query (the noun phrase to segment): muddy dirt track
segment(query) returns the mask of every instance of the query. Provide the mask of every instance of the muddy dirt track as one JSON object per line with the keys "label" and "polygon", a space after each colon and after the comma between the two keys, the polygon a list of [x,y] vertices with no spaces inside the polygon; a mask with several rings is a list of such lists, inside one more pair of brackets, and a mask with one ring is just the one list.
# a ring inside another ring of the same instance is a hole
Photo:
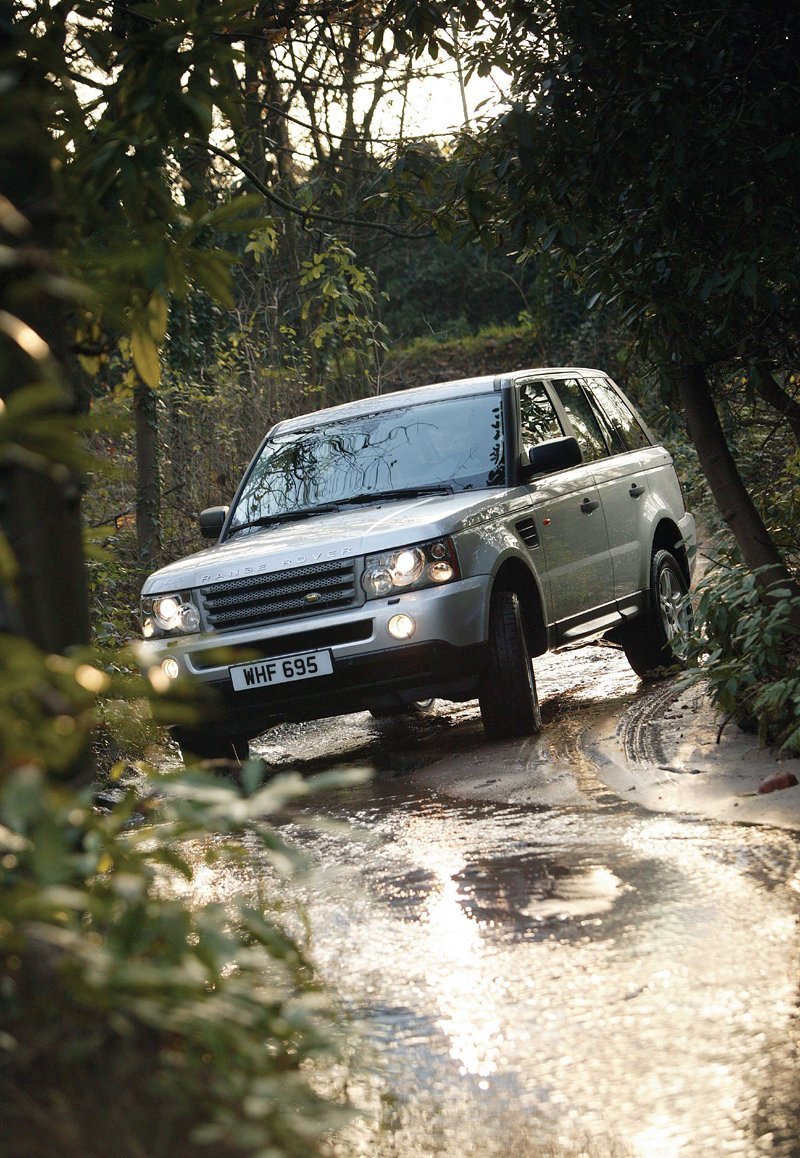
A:
{"label": "muddy dirt track", "polygon": [[[418,715],[375,721],[365,714],[274,730],[257,745],[270,764],[309,772],[333,766],[368,766],[374,774],[370,783],[329,794],[322,803],[327,814],[346,823],[337,831],[315,831],[298,818],[286,833],[309,851],[314,871],[295,893],[309,917],[313,957],[360,1032],[362,1069],[349,1090],[367,1113],[336,1146],[340,1157],[629,1155],[633,1156],[799,1155],[798,918],[800,911],[800,858],[795,832],[651,812],[606,787],[586,737],[616,726],[633,761],[654,756],[648,715],[675,711],[675,691],[642,686],[614,648],[592,645],[545,658],[537,668],[546,729],[539,738],[489,745],[482,735],[476,705],[434,705]],[[236,881],[203,879],[204,899],[234,890],[262,894],[266,871],[254,853]]]}

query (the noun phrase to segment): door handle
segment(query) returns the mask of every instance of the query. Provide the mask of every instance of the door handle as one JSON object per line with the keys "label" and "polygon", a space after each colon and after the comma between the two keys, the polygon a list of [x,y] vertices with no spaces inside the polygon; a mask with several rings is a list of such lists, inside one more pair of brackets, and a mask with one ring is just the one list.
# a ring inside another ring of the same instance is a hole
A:
{"label": "door handle", "polygon": [[629,493],[631,497],[638,498],[644,493],[646,488],[642,485],[638,484],[634,482],[630,485]]}
{"label": "door handle", "polygon": [[600,502],[597,500],[591,500],[586,497],[580,505],[580,508],[583,513],[588,514],[594,511],[600,506]]}

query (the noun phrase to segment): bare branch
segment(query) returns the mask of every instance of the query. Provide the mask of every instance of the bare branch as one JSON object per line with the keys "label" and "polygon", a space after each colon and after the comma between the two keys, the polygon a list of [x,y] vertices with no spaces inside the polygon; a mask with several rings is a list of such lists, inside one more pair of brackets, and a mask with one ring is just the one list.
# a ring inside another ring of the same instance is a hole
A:
{"label": "bare branch", "polygon": [[357,219],[322,213],[293,204],[276,194],[263,183],[248,165],[220,148],[206,141],[191,138],[191,143],[206,149],[236,167],[266,199],[286,211],[300,218],[304,223],[316,221],[351,226],[358,228],[379,231],[407,240],[423,239],[434,235],[433,230],[404,231],[382,222]]}

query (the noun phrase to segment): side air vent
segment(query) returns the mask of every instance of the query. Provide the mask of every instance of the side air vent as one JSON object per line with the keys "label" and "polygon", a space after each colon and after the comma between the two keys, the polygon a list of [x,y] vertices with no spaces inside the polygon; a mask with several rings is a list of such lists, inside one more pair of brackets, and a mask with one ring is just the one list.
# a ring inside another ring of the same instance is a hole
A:
{"label": "side air vent", "polygon": [[517,522],[515,528],[517,533],[527,547],[531,549],[540,546],[540,540],[534,517],[529,516]]}

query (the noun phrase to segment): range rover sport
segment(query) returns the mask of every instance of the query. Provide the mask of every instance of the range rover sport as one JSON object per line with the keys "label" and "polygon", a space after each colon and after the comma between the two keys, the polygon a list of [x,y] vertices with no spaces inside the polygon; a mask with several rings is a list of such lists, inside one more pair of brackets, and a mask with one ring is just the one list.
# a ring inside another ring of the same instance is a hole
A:
{"label": "range rover sport", "polygon": [[203,758],[246,754],[248,742],[274,724],[369,710],[379,716],[433,697],[459,701],[477,698],[488,738],[534,734],[541,726],[533,660],[544,652],[584,638],[611,634],[641,677],[655,676],[676,665],[674,638],[687,623],[689,590],[696,551],[694,518],[686,511],[672,460],[616,385],[600,370],[553,367],[464,379],[364,399],[280,422],[271,429],[251,462],[230,505],[201,512],[200,529],[215,545],[161,569],[147,579],[142,592],[140,661],[146,670],[159,667],[169,679],[191,677],[207,693],[201,719],[174,732],[184,752]]}

